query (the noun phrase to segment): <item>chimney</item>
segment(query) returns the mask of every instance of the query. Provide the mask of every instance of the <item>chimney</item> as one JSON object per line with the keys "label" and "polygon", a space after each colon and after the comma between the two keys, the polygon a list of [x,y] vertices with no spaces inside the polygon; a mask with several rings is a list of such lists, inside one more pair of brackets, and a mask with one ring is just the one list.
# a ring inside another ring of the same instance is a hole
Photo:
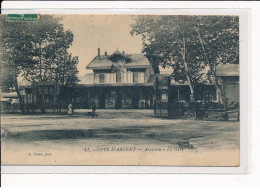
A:
{"label": "chimney", "polygon": [[100,48],[98,48],[98,57],[100,60]]}
{"label": "chimney", "polygon": [[105,56],[107,56],[107,52],[104,52]]}

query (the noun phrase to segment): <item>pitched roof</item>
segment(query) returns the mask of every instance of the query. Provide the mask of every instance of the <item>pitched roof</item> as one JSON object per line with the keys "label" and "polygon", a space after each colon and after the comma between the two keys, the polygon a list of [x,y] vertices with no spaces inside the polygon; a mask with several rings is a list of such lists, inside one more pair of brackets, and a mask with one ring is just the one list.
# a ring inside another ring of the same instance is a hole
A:
{"label": "pitched roof", "polygon": [[217,66],[216,69],[216,75],[220,77],[225,76],[239,76],[239,64],[221,64]]}
{"label": "pitched roof", "polygon": [[[109,69],[111,68],[113,64],[118,64],[110,60],[109,59],[110,56],[101,55],[100,58],[100,60],[98,56],[97,56],[87,65],[86,69]],[[148,60],[144,55],[145,54],[132,54],[127,56],[130,60],[130,62],[126,63],[125,66],[127,68],[144,68],[148,66],[150,66],[150,64]],[[119,62],[117,63],[122,63],[123,62]]]}
{"label": "pitched roof", "polygon": [[147,58],[142,54],[133,54],[128,57],[132,60],[131,61],[130,63],[126,63],[126,65],[124,66],[129,67],[141,67],[150,66],[150,64]]}
{"label": "pitched roof", "polygon": [[87,65],[86,69],[110,69],[112,66],[113,62],[109,60],[108,61],[108,56],[102,55],[100,57],[100,60],[98,56],[97,56]]}

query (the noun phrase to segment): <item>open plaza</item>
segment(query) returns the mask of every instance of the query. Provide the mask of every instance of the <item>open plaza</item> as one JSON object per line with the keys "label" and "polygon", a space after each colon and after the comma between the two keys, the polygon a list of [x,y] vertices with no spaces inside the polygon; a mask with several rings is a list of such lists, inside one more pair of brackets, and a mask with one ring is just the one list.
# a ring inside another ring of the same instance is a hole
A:
{"label": "open plaza", "polygon": [[[64,154],[64,157],[68,156],[72,160],[76,160],[76,158],[71,158],[71,153],[84,154],[89,151],[101,152],[114,149],[123,152],[132,149],[151,152],[160,150],[166,152],[170,149],[175,150],[185,150],[189,152],[209,152],[219,151],[223,152],[226,150],[239,150],[240,140],[239,136],[240,132],[239,126],[239,122],[233,121],[223,122],[225,121],[209,121],[181,119],[177,120],[158,118],[154,118],[153,114],[153,110],[112,110],[102,109],[97,111],[98,117],[94,118],[87,115],[88,110],[75,110],[74,115],[40,115],[2,114],[2,142],[3,164],[13,155],[20,156],[13,163],[19,162],[24,162],[22,159],[30,154],[32,155],[42,154]],[[37,163],[38,156],[32,160]]]}

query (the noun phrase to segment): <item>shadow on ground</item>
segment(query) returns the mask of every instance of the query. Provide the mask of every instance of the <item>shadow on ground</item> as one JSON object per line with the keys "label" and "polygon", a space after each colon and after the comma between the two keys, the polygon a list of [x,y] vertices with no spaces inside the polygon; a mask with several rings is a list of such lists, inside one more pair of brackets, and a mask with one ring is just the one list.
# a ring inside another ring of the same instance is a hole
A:
{"label": "shadow on ground", "polygon": [[3,137],[7,140],[10,140],[23,142],[38,141],[68,140],[92,139],[100,139],[105,141],[109,141],[118,140],[128,141],[132,139],[133,141],[138,139],[141,140],[150,140],[162,142],[171,144],[179,146],[181,148],[190,149],[194,149],[193,145],[189,144],[189,139],[193,138],[202,137],[202,136],[196,133],[192,132],[181,132],[177,131],[169,133],[160,132],[160,130],[156,129],[152,126],[142,127],[142,128],[135,126],[126,127],[119,129],[106,128],[100,129],[95,129],[59,130],[52,129],[46,130],[38,130],[18,132],[9,132]]}

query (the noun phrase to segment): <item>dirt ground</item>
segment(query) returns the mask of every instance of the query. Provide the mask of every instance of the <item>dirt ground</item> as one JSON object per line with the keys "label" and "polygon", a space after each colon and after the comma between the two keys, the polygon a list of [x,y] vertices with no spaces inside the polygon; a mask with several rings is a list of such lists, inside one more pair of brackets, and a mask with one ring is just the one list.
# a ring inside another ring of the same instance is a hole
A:
{"label": "dirt ground", "polygon": [[[2,115],[1,121],[1,127],[4,132],[1,139],[2,159],[2,164],[29,164],[33,163],[40,164],[82,164],[82,154],[86,153],[93,154],[85,158],[83,164],[97,164],[90,162],[91,158],[99,157],[103,154],[113,154],[117,151],[115,157],[125,157],[132,156],[134,161],[140,161],[139,155],[145,152],[151,154],[150,158],[154,154],[170,154],[169,150],[181,151],[185,150],[187,154],[202,153],[200,152],[213,153],[215,157],[222,153],[232,151],[236,152],[235,157],[239,159],[239,122],[235,122],[188,120],[176,120],[157,118],[153,118],[153,110],[129,110],[125,111],[119,110],[97,110],[98,117],[94,118],[87,116],[87,111],[77,111],[73,116],[65,115]],[[104,164],[111,164],[104,161],[98,161]],[[108,156],[103,155],[103,160]],[[175,155],[180,153],[174,151]],[[52,158],[50,163],[50,157]]]}

